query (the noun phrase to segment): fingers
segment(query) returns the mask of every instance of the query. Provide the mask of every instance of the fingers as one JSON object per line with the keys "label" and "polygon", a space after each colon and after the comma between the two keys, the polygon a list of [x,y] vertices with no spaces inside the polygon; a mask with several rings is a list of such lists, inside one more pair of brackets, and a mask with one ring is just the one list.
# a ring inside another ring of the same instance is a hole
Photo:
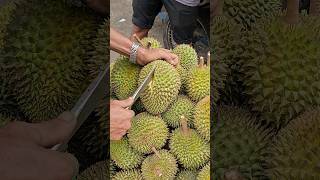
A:
{"label": "fingers", "polygon": [[175,66],[178,65],[179,61],[179,59],[177,55],[173,54],[170,50],[164,49],[160,49],[162,53],[161,54],[162,57],[161,58],[165,60],[169,63]]}
{"label": "fingers", "polygon": [[113,140],[121,140],[123,136],[127,133],[127,130],[117,130],[115,131],[111,131],[110,135],[110,139]]}
{"label": "fingers", "polygon": [[58,118],[48,121],[40,123],[35,124],[22,122],[14,122],[8,125],[6,128],[8,132],[13,132],[12,136],[16,136],[31,141],[36,144],[45,147],[50,147],[59,143],[63,143],[65,139],[69,137],[75,126],[76,122],[74,115],[70,112],[63,112]]}
{"label": "fingers", "polygon": [[131,97],[127,98],[129,99],[121,100],[114,100],[111,102],[119,105],[124,108],[129,107],[134,103],[134,99]]}

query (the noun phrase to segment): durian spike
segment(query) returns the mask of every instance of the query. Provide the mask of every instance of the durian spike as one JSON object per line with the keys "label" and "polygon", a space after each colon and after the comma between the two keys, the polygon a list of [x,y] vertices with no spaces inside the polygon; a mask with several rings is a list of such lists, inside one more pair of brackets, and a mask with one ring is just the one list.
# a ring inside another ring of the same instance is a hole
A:
{"label": "durian spike", "polygon": [[140,38],[135,34],[133,34],[133,36],[136,40],[138,42],[142,45],[143,44]]}
{"label": "durian spike", "polygon": [[207,56],[207,67],[210,67],[211,56],[209,51],[208,53]]}
{"label": "durian spike", "polygon": [[308,14],[315,16],[320,16],[320,0],[310,0],[310,13]]}
{"label": "durian spike", "polygon": [[152,146],[152,150],[158,158],[160,158],[160,154],[159,153],[154,146],[153,148]]}
{"label": "durian spike", "polygon": [[213,16],[218,16],[223,15],[223,12],[224,0],[216,0],[216,4],[214,5],[213,12]]}
{"label": "durian spike", "polygon": [[299,21],[299,0],[287,0],[287,10],[286,14],[284,18],[286,23],[291,24],[297,24]]}
{"label": "durian spike", "polygon": [[201,56],[200,59],[199,66],[201,69],[204,65],[204,58]]}
{"label": "durian spike", "polygon": [[182,132],[182,133],[186,135],[189,131],[187,120],[185,117],[186,116],[181,116],[180,119],[181,117],[180,121]]}

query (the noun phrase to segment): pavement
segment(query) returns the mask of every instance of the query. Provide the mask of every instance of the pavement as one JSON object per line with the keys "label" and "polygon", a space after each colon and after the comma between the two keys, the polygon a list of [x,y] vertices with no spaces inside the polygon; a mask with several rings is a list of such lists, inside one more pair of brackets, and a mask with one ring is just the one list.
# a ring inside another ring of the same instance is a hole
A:
{"label": "pavement", "polygon": [[[112,27],[127,37],[131,36],[132,26],[132,16],[133,12],[132,7],[132,0],[110,0],[110,23],[111,27]],[[154,37],[160,41],[163,46],[162,34],[163,30],[163,26],[161,21],[159,17],[156,17],[153,27],[149,32],[149,36],[150,36]],[[113,62],[118,56],[119,58],[119,54],[113,51],[110,51],[110,62]]]}

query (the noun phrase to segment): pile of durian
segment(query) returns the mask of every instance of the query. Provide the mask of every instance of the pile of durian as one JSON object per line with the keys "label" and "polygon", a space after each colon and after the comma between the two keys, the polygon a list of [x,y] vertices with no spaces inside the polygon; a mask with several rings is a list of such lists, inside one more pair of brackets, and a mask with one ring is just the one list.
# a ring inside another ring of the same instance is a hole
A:
{"label": "pile of durian", "polygon": [[218,180],[231,179],[293,179],[320,179],[320,26],[320,0],[310,0],[310,10],[299,10],[299,0],[287,0],[287,4],[282,4],[281,0],[218,0],[218,4],[211,18],[211,53],[213,69],[211,87],[214,93],[212,95],[213,103],[211,144],[213,178]]}
{"label": "pile of durian", "polygon": [[[206,63],[204,58],[199,58],[195,50],[190,45],[182,44],[171,50],[179,57],[180,63],[176,67],[163,60],[156,60],[142,67],[138,65],[131,63],[127,57],[120,56],[111,66],[112,70],[110,76],[112,95],[111,99],[125,99],[131,96],[150,71],[155,67],[155,71],[151,81],[138,100],[132,107],[136,114],[132,121],[131,127],[125,136],[120,140],[110,140],[110,146],[111,166],[114,169],[112,179],[119,180],[130,179],[134,180],[143,179],[148,180],[187,179],[210,179],[210,108],[210,55]],[[161,46],[157,40],[151,37],[147,37],[140,40],[141,45],[147,48],[160,48]]]}
{"label": "pile of durian", "polygon": [[[63,0],[7,0],[1,2],[0,9],[0,127],[11,121],[41,122],[57,117],[60,113],[73,107],[81,95],[98,73],[106,67],[109,59],[109,23],[107,19],[96,14],[87,7],[76,7],[71,5]],[[108,105],[106,100],[102,100],[100,107],[92,114],[70,142],[68,151],[76,156],[80,163],[80,168],[82,169],[99,160],[106,159],[108,154],[106,150],[108,133],[107,128]]]}

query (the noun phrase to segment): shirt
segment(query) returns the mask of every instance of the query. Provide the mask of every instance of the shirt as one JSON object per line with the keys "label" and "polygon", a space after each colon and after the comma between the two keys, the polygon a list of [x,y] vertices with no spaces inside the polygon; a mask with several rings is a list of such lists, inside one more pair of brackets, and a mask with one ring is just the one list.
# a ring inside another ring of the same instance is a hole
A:
{"label": "shirt", "polygon": [[178,2],[187,6],[189,6],[194,7],[199,5],[200,1],[201,0],[175,0]]}

